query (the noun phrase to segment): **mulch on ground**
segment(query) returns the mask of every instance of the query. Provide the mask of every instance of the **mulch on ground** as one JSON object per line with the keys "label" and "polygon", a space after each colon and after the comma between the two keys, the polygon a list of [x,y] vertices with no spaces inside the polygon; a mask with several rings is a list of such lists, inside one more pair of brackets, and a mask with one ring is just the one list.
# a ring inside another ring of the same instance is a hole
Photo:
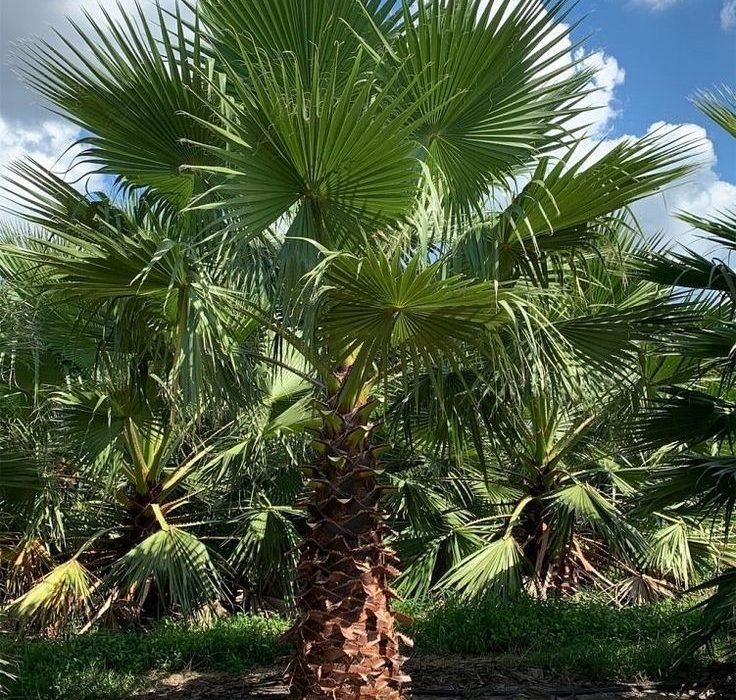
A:
{"label": "mulch on ground", "polygon": [[[407,665],[413,679],[413,697],[418,700],[504,700],[516,698],[520,700],[614,700],[632,698],[646,698],[650,700],[673,699],[736,700],[736,676],[716,672],[696,678],[680,677],[655,683],[628,684],[587,682],[529,667],[514,668],[489,657],[446,656],[442,657],[416,657]],[[280,669],[259,669],[240,676],[191,672],[152,679],[151,689],[137,696],[140,700],[285,700],[289,697]]]}

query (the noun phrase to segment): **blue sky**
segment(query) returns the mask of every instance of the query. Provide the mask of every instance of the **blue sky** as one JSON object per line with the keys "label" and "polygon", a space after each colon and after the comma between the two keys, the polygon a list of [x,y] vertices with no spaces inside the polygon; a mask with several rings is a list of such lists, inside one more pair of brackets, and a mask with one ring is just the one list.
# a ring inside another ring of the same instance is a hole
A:
{"label": "blue sky", "polygon": [[[671,241],[693,244],[693,231],[672,216],[682,210],[701,215],[736,206],[736,141],[722,133],[698,112],[688,99],[698,89],[724,84],[736,88],[736,0],[577,0],[569,21],[582,20],[582,25],[574,30],[573,39],[583,42],[582,53],[566,56],[571,70],[576,58],[587,67],[601,70],[595,82],[601,89],[590,101],[590,106],[597,107],[589,137],[591,145],[601,141],[604,148],[623,136],[640,137],[660,121],[678,127],[680,132],[702,144],[701,167],[688,181],[636,206],[643,228],[652,235],[662,234]],[[80,135],[76,128],[44,110],[37,99],[15,78],[10,48],[33,37],[51,38],[53,28],[69,33],[65,15],[81,21],[85,10],[100,16],[99,0],[0,0],[0,177],[12,160],[27,155],[62,172],[79,148],[69,148]],[[124,11],[132,11],[137,0],[117,0]],[[557,0],[512,0],[516,2],[536,2],[548,8]],[[153,0],[140,0],[145,10],[153,11]],[[560,37],[561,49],[572,50],[563,33]],[[109,0],[102,0],[106,8],[118,12]],[[159,0],[166,7],[172,7],[176,0]]]}
{"label": "blue sky", "polygon": [[693,123],[703,125],[714,143],[718,160],[716,172],[732,182],[736,182],[736,141],[710,124],[688,99],[696,90],[724,84],[736,87],[736,26],[722,27],[721,14],[728,18],[722,0],[677,0],[670,2],[651,0],[581,0],[572,15],[583,19],[582,26],[573,33],[577,41],[592,33],[584,44],[589,49],[600,49],[616,59],[625,72],[625,81],[616,89],[614,106],[621,112],[611,124],[613,135],[643,133],[652,122]]}

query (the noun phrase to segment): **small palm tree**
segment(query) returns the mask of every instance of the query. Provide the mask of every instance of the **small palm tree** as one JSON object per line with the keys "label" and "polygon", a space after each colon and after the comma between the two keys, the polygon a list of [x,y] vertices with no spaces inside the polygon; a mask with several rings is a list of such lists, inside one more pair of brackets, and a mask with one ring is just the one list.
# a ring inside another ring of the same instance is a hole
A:
{"label": "small palm tree", "polygon": [[[186,337],[183,304],[172,303],[168,282],[156,291],[154,278],[165,269],[185,275],[186,261],[180,249],[158,259],[158,270],[139,267],[139,297],[104,306],[87,291],[92,284],[113,288],[116,280],[101,272],[100,262],[108,255],[109,270],[126,278],[142,257],[150,262],[157,244],[154,218],[139,206],[121,207],[100,196],[91,202],[56,177],[30,163],[18,168],[31,182],[56,196],[53,205],[45,209],[39,200],[29,218],[39,222],[45,215],[50,232],[56,225],[81,248],[95,246],[97,254],[87,260],[91,267],[54,257],[53,241],[24,236],[19,244],[29,254],[25,261],[13,255],[4,260],[5,291],[16,303],[9,310],[13,322],[5,327],[4,400],[16,403],[19,423],[35,428],[15,440],[16,459],[4,462],[7,473],[20,479],[23,467],[35,469],[40,485],[36,498],[25,498],[18,516],[29,510],[33,517],[21,524],[20,543],[54,542],[62,556],[74,555],[17,600],[11,611],[27,622],[32,616],[43,626],[53,617],[57,626],[79,607],[90,613],[91,589],[110,597],[106,606],[121,598],[136,598],[140,604],[155,601],[190,613],[219,597],[219,578],[204,543],[179,526],[179,512],[191,504],[196,492],[189,487],[193,475],[212,457],[212,446],[191,431],[197,413],[210,411],[200,392],[218,371],[228,372],[227,364],[217,360],[198,370],[211,379],[199,377],[194,392],[186,387],[195,349],[182,347]],[[78,606],[53,592],[71,582]],[[63,279],[67,290],[61,295],[50,291]],[[102,589],[85,566],[104,578]],[[71,330],[79,320],[85,326]],[[218,396],[209,390],[208,401]],[[239,379],[231,372],[231,385]],[[57,525],[50,530],[45,520]]]}
{"label": "small palm tree", "polygon": [[525,385],[533,374],[549,385],[587,357],[601,366],[622,367],[643,327],[658,328],[651,312],[590,321],[544,315],[557,264],[575,251],[591,247],[620,220],[620,210],[684,174],[687,145],[661,134],[623,143],[603,156],[580,157],[571,131],[591,75],[559,64],[558,40],[568,3],[457,0],[387,3],[380,0],[200,0],[195,18],[160,15],[157,31],[140,16],[79,31],[89,51],[39,46],[31,59],[31,82],[86,132],[82,161],[117,180],[142,215],[134,228],[98,217],[90,201],[87,216],[60,206],[58,193],[32,175],[29,220],[43,229],[35,242],[3,249],[6,257],[24,256],[48,271],[48,294],[71,294],[84,301],[80,319],[97,309],[118,322],[120,334],[152,306],[168,314],[162,331],[175,339],[161,390],[171,413],[199,416],[201,406],[224,409],[244,385],[237,380],[243,337],[257,330],[274,335],[276,360],[293,351],[303,355],[319,388],[311,461],[305,468],[308,491],[298,567],[298,617],[291,635],[297,650],[291,670],[294,693],[304,698],[399,698],[406,684],[390,584],[399,562],[387,546],[378,424],[388,410],[389,385],[401,385],[407,397],[425,376],[442,404],[448,374],[467,378],[480,366],[499,393]]}
{"label": "small palm tree", "polygon": [[[21,623],[56,632],[81,616],[157,614],[176,611],[191,615],[227,596],[222,579],[241,587],[246,579],[255,600],[263,587],[289,591],[290,585],[272,571],[267,586],[264,557],[268,527],[261,538],[234,538],[226,522],[245,520],[258,533],[257,519],[275,513],[282,534],[293,537],[293,527],[281,511],[258,508],[257,501],[274,492],[257,472],[269,456],[261,452],[285,446],[282,436],[303,428],[312,418],[304,395],[311,387],[294,356],[291,371],[258,358],[266,341],[255,324],[230,323],[226,333],[199,337],[206,345],[197,350],[186,336],[192,313],[166,284],[156,287],[156,275],[167,269],[183,276],[191,259],[181,247],[158,257],[158,268],[142,250],[156,251],[163,220],[135,201],[113,203],[102,194],[91,202],[55,176],[30,163],[19,169],[37,187],[41,184],[56,196],[53,207],[45,208],[35,199],[28,217],[53,229],[67,215],[75,223],[74,241],[96,247],[86,272],[67,256],[54,257],[53,242],[24,233],[10,243],[0,265],[6,275],[0,287],[4,298],[0,376],[3,419],[0,491],[4,502],[0,565],[8,582],[1,596]],[[116,294],[103,287],[117,283],[99,272],[103,265],[138,280],[136,294]],[[218,525],[215,534],[228,543],[220,552],[232,555],[228,564],[194,533],[202,532],[202,521]],[[214,316],[200,297],[194,301],[201,323],[228,323],[229,314]],[[224,464],[246,453],[249,466],[236,480]],[[254,561],[264,570],[245,572]],[[256,478],[264,486],[253,493]],[[88,281],[76,286],[84,273]]]}
{"label": "small palm tree", "polygon": [[[649,532],[655,524],[632,513],[647,471],[647,460],[626,450],[629,417],[651,385],[662,379],[663,367],[654,372],[642,352],[643,367],[632,361],[627,375],[605,371],[592,362],[582,365],[573,392],[563,397],[533,383],[512,400],[498,401],[491,385],[476,381],[473,395],[466,391],[447,408],[458,416],[452,426],[440,418],[430,396],[423,396],[422,412],[405,415],[413,449],[431,455],[395,477],[398,488],[396,511],[402,525],[397,545],[407,566],[399,583],[409,595],[426,595],[433,587],[470,596],[484,595],[490,588],[509,596],[526,590],[534,596],[575,593],[583,584],[624,591],[632,586],[627,580],[616,584],[610,579],[630,574],[638,580],[637,591],[648,585],[663,594],[672,590],[666,583],[639,570],[659,574],[661,568],[652,564],[668,559],[670,538],[655,536],[658,546],[648,554],[641,528]],[[600,241],[597,252],[578,256],[573,266],[561,265],[555,306],[547,309],[547,316],[574,317],[579,325],[585,317],[599,327],[614,320],[612,310],[633,312],[668,295],[654,284],[627,276],[628,266],[649,248],[623,220],[608,249]],[[465,403],[481,417],[473,423],[463,412]],[[439,463],[431,463],[439,444],[442,448]],[[474,424],[480,432],[464,434]]]}

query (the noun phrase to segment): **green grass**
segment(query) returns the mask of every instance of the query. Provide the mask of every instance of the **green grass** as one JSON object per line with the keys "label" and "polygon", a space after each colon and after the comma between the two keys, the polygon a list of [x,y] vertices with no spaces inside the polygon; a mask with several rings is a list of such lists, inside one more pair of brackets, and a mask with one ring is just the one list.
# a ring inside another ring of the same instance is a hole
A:
{"label": "green grass", "polygon": [[[698,613],[688,612],[694,601],[667,602],[618,610],[595,598],[539,602],[524,598],[511,603],[489,597],[480,604],[449,600],[440,606],[417,603],[406,605],[406,612],[414,617],[412,633],[418,650],[436,653],[453,653],[473,655],[509,655],[524,664],[573,673],[578,676],[594,679],[633,681],[646,677],[654,679],[665,675],[678,660],[677,641],[694,629]],[[688,660],[691,668],[705,659],[696,658]]]}
{"label": "green grass", "polygon": [[[429,653],[509,656],[517,663],[570,672],[591,678],[634,681],[644,677],[656,678],[665,673],[677,658],[676,641],[693,628],[696,615],[686,612],[686,603],[666,603],[617,611],[594,599],[540,603],[529,600],[506,602],[491,598],[472,604],[450,600],[438,606],[427,603],[406,603],[401,606],[416,620],[410,632],[416,642],[415,654]],[[138,634],[102,632],[61,641],[15,641],[0,638],[0,657],[19,660],[18,681],[11,689],[9,698],[41,700],[125,700],[146,684],[146,676],[152,672],[175,672],[191,668],[199,671],[238,673],[255,665],[270,665],[289,650],[277,639],[287,626],[285,619],[240,616],[218,622],[211,629],[191,629],[181,624],[167,623]]]}
{"label": "green grass", "polygon": [[191,668],[205,671],[237,673],[255,665],[271,664],[289,649],[277,638],[288,628],[285,620],[275,617],[240,616],[218,622],[209,629],[192,629],[180,624],[163,624],[141,634],[100,632],[61,641],[0,641],[0,657],[15,659],[19,664],[17,671],[18,681],[10,687],[9,698],[43,700],[127,700],[133,692],[144,687],[149,672],[175,672]]}

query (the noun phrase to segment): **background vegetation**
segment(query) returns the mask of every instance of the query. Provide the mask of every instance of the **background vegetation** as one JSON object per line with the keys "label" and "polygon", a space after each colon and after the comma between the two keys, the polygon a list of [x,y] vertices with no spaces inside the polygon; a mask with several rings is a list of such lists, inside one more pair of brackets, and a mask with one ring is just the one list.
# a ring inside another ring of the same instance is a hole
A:
{"label": "background vegetation", "polygon": [[[428,600],[400,606],[415,619],[411,629],[416,643],[414,654],[496,655],[515,668],[533,667],[571,673],[578,678],[601,681],[655,679],[664,677],[677,659],[677,641],[697,627],[696,615],[685,613],[687,603],[675,604],[668,602],[616,611],[605,600],[585,599],[539,602],[521,599],[512,602],[492,597],[470,603],[451,600],[439,607]],[[290,648],[278,639],[288,626],[288,620],[278,617],[238,615],[221,620],[206,628],[188,626],[178,622],[163,622],[139,633],[100,631],[66,640],[0,641],[2,652],[20,659],[25,667],[35,669],[12,688],[15,696],[52,700],[121,700],[148,686],[154,674],[187,671],[234,674],[282,662]],[[696,669],[707,660],[699,654],[686,660],[683,670]]]}

